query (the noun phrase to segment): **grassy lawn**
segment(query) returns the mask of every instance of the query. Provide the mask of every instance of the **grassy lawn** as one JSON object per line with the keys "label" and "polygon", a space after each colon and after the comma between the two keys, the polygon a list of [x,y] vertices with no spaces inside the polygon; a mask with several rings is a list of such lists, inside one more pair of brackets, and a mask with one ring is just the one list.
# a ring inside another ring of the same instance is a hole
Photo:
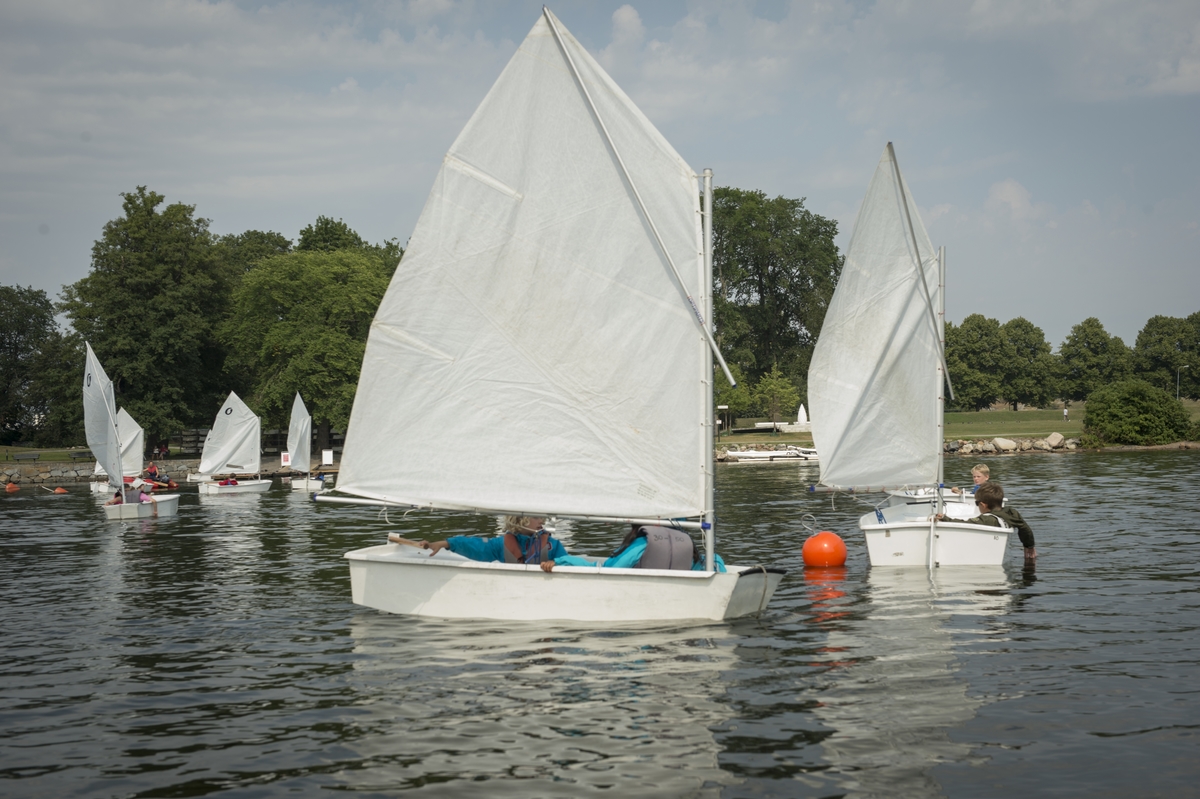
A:
{"label": "grassy lawn", "polygon": [[949,412],[945,414],[945,438],[950,439],[990,439],[998,436],[1012,439],[1027,438],[1042,438],[1056,431],[1067,437],[1078,437],[1082,432],[1083,407],[1078,404],[1071,408],[1069,421],[1064,422],[1061,409],[1042,410],[1004,411],[988,410],[977,412]]}

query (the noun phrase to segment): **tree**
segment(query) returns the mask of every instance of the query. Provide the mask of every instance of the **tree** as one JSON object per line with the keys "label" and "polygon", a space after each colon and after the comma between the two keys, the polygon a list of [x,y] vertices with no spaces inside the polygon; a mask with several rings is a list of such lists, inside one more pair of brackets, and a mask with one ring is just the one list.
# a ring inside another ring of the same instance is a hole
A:
{"label": "tree", "polygon": [[799,392],[793,383],[779,370],[778,366],[773,366],[770,372],[762,377],[755,388],[754,395],[760,406],[767,414],[772,422],[778,424],[780,416],[786,413],[793,416],[796,412],[799,404]]}
{"label": "tree", "polygon": [[389,279],[399,264],[404,252],[395,238],[378,245],[369,244],[340,219],[335,221],[331,217],[319,216],[315,223],[306,227],[301,231],[296,250],[300,252],[331,252],[341,250],[356,250],[380,259]]}
{"label": "tree", "polygon": [[[1200,368],[1200,330],[1188,319],[1163,316],[1153,316],[1138,334],[1133,352],[1134,369],[1138,378],[1168,392],[1174,397],[1178,379],[1181,396],[1197,397],[1196,381],[1191,373]],[[1192,315],[1200,318],[1200,313]]]}
{"label": "tree", "polygon": [[1090,317],[1072,328],[1067,338],[1060,347],[1059,357],[1063,384],[1062,391],[1065,399],[1084,400],[1093,392],[1102,387],[1128,378],[1132,372],[1130,351],[1119,337],[1110,336],[1096,317]]}
{"label": "tree", "polygon": [[209,419],[228,389],[221,376],[224,354],[215,332],[228,307],[230,290],[236,278],[217,253],[206,219],[194,217],[194,207],[177,203],[158,210],[165,197],[140,186],[134,192],[122,193],[124,216],[107,223],[93,247],[90,274],[64,289],[60,306],[80,336],[90,342],[113,381],[117,400],[146,430],[148,443],[158,442],[180,428]]}
{"label": "tree", "polygon": [[247,272],[260,261],[270,256],[285,254],[292,251],[292,242],[281,234],[271,231],[248,230],[240,234],[228,234],[220,238],[217,243],[219,254],[234,275],[241,275]]}
{"label": "tree", "polygon": [[989,407],[1002,397],[1003,384],[1002,379],[1009,364],[1016,359],[1016,352],[1004,336],[998,321],[973,313],[964,319],[961,325],[946,323],[945,332],[947,365],[955,395],[954,406],[978,411]]}
{"label": "tree", "polygon": [[769,198],[762,192],[720,187],[714,191],[713,234],[714,238],[715,320],[720,348],[752,381],[777,368],[797,386],[806,387],[808,364],[843,262],[834,242],[838,223],[806,211],[803,199]]}
{"label": "tree", "polygon": [[1101,387],[1088,396],[1084,419],[1084,431],[1104,443],[1142,445],[1166,444],[1186,438],[1191,427],[1190,415],[1173,394],[1137,379],[1129,379]]}
{"label": "tree", "polygon": [[0,286],[0,442],[11,443],[21,438],[23,431],[35,421],[29,403],[28,390],[36,374],[36,358],[39,348],[56,330],[53,304],[44,291],[16,286]]}
{"label": "tree", "polygon": [[1018,404],[1044,406],[1058,396],[1057,373],[1057,363],[1041,329],[1022,317],[1018,317],[1001,325],[1001,333],[1011,351],[1012,359],[1006,364],[1002,375],[1001,396],[1012,405],[1014,411],[1018,410]]}
{"label": "tree", "polygon": [[249,402],[273,424],[285,428],[295,392],[301,393],[315,421],[327,435],[330,427],[344,430],[350,414],[370,326],[389,281],[382,261],[360,250],[331,251],[300,251],[268,258],[249,271],[233,294],[233,313],[220,332],[232,351],[232,362],[254,376]]}
{"label": "tree", "polygon": [[727,406],[726,410],[718,412],[725,418],[725,431],[732,429],[734,420],[740,416],[744,416],[751,408],[754,401],[751,390],[747,385],[742,375],[739,367],[735,364],[729,364],[731,373],[737,383],[736,387],[731,387],[722,370],[718,366],[714,368],[714,406]]}
{"label": "tree", "polygon": [[42,342],[34,358],[34,376],[28,389],[28,405],[35,420],[28,437],[38,446],[49,447],[82,445],[86,443],[81,396],[82,375],[85,356],[83,341],[76,333],[64,333],[56,328]]}

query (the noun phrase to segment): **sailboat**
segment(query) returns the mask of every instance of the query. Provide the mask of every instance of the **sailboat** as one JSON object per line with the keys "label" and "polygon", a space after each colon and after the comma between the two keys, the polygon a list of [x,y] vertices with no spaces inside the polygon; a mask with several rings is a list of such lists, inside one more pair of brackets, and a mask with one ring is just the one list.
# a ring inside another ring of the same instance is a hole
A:
{"label": "sailboat", "polygon": [[206,438],[198,471],[210,478],[198,486],[201,495],[221,495],[247,493],[265,493],[270,487],[272,480],[259,478],[218,480],[220,475],[259,475],[261,471],[261,421],[234,392],[230,392]]}
{"label": "sailboat", "polygon": [[[137,486],[133,484],[125,485],[122,475],[123,469],[122,454],[125,450],[118,422],[113,385],[88,342],[86,342],[86,359],[83,386],[83,399],[86,440],[97,461],[105,470],[107,481],[107,491],[115,495],[120,490],[123,494],[124,503],[104,506],[107,520],[119,520],[177,515],[179,494],[155,496],[155,503],[139,503],[130,489]],[[139,472],[141,449],[137,452]]]}
{"label": "sailboat", "polygon": [[292,407],[287,440],[287,447],[290,458],[290,466],[293,471],[302,472],[304,477],[291,477],[292,490],[311,492],[325,490],[326,480],[312,477],[311,470],[312,419],[298,391]]}
{"label": "sailboat", "polygon": [[944,350],[944,250],[935,251],[888,142],[861,206],[846,253],[842,274],[829,307],[809,369],[809,398],[812,410],[814,444],[821,453],[819,481],[824,490],[910,492],[924,488],[925,494],[874,509],[859,520],[872,566],[1000,565],[1003,561],[1010,530],[966,524],[959,520],[936,521],[935,515],[947,510],[970,512],[974,507],[955,501],[950,509],[943,494],[943,390],[948,384]]}
{"label": "sailboat", "polygon": [[784,573],[765,566],[714,568],[712,359],[721,361],[711,334],[711,170],[699,177],[549,10],[545,10],[446,155],[405,255],[371,326],[335,492],[316,495],[315,500],[607,521],[622,533],[632,524],[672,526],[703,536],[704,571],[558,567],[549,575],[534,565],[480,562],[391,543],[348,552],[352,600],[388,612],[436,617],[617,622],[732,618],[763,610]]}
{"label": "sailboat", "polygon": [[[125,483],[132,483],[142,470],[144,448],[144,432],[141,427],[123,407],[117,411],[117,429],[121,444],[120,454],[122,475]],[[94,479],[91,486],[93,493],[102,493],[108,490],[107,471],[97,458],[93,473]]]}

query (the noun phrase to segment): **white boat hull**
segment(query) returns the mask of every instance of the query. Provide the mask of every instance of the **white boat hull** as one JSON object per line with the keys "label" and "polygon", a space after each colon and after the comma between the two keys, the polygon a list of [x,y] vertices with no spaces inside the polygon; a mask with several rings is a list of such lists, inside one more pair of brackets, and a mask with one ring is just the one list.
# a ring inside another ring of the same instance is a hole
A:
{"label": "white boat hull", "polygon": [[632,622],[730,619],[764,610],[782,578],[783,570],[730,566],[728,573],[577,567],[556,567],[551,575],[534,565],[474,562],[444,551],[431,558],[426,550],[398,544],[387,544],[348,552],[344,557],[349,560],[353,603],[387,612],[427,617],[514,620],[557,620],[610,622]]}
{"label": "white boat hull", "polygon": [[291,487],[293,491],[315,492],[324,490],[333,486],[333,480],[327,477],[324,481],[314,478],[306,478],[302,477],[298,478],[293,477],[291,480]]}
{"label": "white boat hull", "polygon": [[728,452],[727,457],[739,462],[808,462],[817,463],[819,459],[815,449],[804,448],[791,448],[786,450],[766,451],[750,450],[744,451]]}
{"label": "white boat hull", "polygon": [[264,493],[269,490],[272,480],[268,479],[260,479],[258,480],[239,480],[236,485],[221,485],[217,482],[207,482],[199,484],[199,492],[203,495],[228,495],[258,493]]}
{"label": "white boat hull", "polygon": [[[878,510],[885,517],[881,523],[876,512],[867,513],[860,519],[859,526],[864,532],[870,564],[874,567],[905,566],[925,566],[930,564],[930,533],[934,533],[932,559],[933,566],[1002,566],[1011,530],[1006,527],[992,527],[955,521],[943,521],[933,524],[929,519],[929,505],[917,506],[889,506]],[[916,518],[911,512],[923,508],[924,515]]]}
{"label": "white boat hull", "polygon": [[128,520],[154,518],[156,509],[158,518],[177,516],[180,494],[164,494],[155,496],[155,503],[126,502],[118,505],[105,505],[104,508],[107,520]]}

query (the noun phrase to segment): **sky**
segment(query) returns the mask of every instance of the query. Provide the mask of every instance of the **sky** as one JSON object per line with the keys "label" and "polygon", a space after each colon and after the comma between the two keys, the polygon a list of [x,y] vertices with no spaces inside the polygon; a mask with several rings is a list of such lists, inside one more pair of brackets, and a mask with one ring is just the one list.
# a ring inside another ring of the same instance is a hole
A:
{"label": "sky", "polygon": [[[839,222],[839,247],[848,240],[857,210],[884,146],[890,140],[932,239],[947,250],[947,318],[957,323],[973,312],[1004,321],[1021,316],[1039,326],[1056,349],[1076,323],[1094,316],[1129,345],[1152,315],[1186,316],[1200,309],[1200,3],[1098,0],[699,1],[565,1],[549,6],[695,170],[712,167],[717,184],[805,199],[808,210]],[[194,207],[217,234],[273,229],[292,239],[319,215],[342,219],[368,241],[408,240],[447,149],[539,16],[541,3],[516,0],[361,2],[273,2],[8,0],[0,6],[0,284],[33,286],[54,296],[90,269],[91,248],[106,222],[121,216],[121,194],[142,186]]]}

